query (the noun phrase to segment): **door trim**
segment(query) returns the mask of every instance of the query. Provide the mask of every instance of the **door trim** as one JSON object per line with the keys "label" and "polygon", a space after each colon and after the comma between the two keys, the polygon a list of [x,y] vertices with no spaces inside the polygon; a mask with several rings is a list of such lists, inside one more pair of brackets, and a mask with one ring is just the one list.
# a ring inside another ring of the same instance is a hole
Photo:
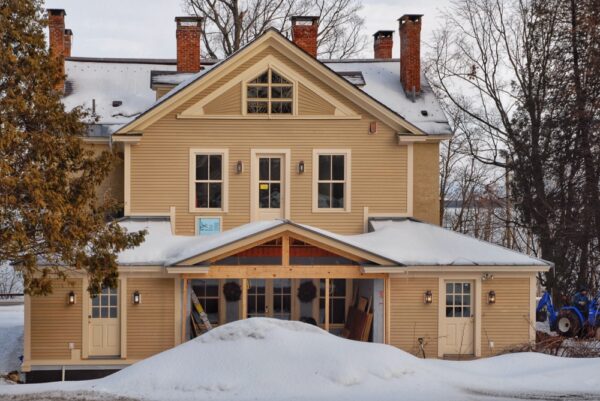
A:
{"label": "door trim", "polygon": [[258,201],[255,194],[258,190],[258,155],[282,155],[284,158],[284,192],[283,213],[284,219],[290,219],[291,191],[291,153],[290,149],[251,149],[250,168],[251,172],[250,177],[250,221],[258,221]]}
{"label": "door trim", "polygon": [[438,353],[438,358],[444,358],[445,328],[444,322],[445,320],[445,282],[450,281],[471,280],[474,285],[472,306],[474,310],[473,316],[474,320],[473,324],[474,328],[473,346],[475,357],[481,357],[481,321],[482,297],[481,292],[482,282],[480,274],[458,274],[445,276],[438,278],[438,339],[437,343]]}

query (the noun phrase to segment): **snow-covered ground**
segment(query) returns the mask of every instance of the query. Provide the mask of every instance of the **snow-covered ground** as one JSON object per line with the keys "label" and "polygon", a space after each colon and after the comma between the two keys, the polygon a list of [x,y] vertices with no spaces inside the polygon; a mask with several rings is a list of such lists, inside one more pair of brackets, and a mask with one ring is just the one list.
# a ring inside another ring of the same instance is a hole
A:
{"label": "snow-covered ground", "polygon": [[23,337],[24,309],[24,305],[10,305],[10,302],[4,301],[0,301],[0,375],[5,374],[9,372],[20,368],[20,362],[19,358],[22,354],[23,350]]}
{"label": "snow-covered ground", "polygon": [[329,400],[412,400],[498,400],[503,399],[600,400],[600,359],[567,359],[532,353],[511,354],[482,360],[457,362],[419,359],[390,346],[365,343],[341,339],[311,325],[261,318],[255,318],[224,325],[194,340],[145,360],[103,379],[90,381],[6,386],[0,387],[0,399],[21,400],[46,400],[99,399],[112,400],[122,397],[146,400]]}

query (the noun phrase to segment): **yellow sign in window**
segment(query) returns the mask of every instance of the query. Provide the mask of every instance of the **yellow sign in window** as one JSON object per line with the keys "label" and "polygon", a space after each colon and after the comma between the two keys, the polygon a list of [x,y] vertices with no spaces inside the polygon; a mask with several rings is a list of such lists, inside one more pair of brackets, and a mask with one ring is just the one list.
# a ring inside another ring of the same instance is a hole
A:
{"label": "yellow sign in window", "polygon": [[265,183],[261,184],[260,184],[259,188],[261,189],[259,190],[268,190],[269,188],[269,184]]}

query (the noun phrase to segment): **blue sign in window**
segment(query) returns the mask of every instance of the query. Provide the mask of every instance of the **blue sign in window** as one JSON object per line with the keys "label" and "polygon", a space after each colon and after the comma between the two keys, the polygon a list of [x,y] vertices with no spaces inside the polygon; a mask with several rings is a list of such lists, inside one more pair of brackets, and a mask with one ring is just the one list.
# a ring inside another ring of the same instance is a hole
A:
{"label": "blue sign in window", "polygon": [[216,234],[221,232],[221,219],[218,217],[199,217],[197,220],[197,231],[198,235],[209,235]]}

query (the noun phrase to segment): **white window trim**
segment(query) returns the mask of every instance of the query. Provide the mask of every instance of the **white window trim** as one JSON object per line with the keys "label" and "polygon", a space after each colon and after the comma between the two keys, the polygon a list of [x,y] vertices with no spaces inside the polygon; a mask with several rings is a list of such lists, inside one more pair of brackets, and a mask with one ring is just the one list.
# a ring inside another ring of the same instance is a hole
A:
{"label": "white window trim", "polygon": [[[347,213],[351,212],[351,149],[313,149],[312,166],[312,213]],[[345,191],[344,208],[318,208],[318,157],[321,155],[345,155],[345,161],[344,169],[345,179]]]}
{"label": "white window trim", "polygon": [[223,220],[222,216],[218,216],[210,215],[212,216],[205,215],[207,216],[204,215],[200,216],[195,216],[194,221],[195,226],[194,229],[195,235],[199,237],[200,233],[198,229],[198,221],[203,218],[212,218],[210,219],[218,218],[220,222],[219,224],[221,233],[223,230]]}
{"label": "white window trim", "polygon": [[[228,198],[229,176],[229,164],[228,149],[214,149],[190,148],[189,165],[189,213],[228,213]],[[222,203],[221,208],[197,208],[195,205],[195,157],[197,154],[220,155],[223,157],[222,164]]]}

